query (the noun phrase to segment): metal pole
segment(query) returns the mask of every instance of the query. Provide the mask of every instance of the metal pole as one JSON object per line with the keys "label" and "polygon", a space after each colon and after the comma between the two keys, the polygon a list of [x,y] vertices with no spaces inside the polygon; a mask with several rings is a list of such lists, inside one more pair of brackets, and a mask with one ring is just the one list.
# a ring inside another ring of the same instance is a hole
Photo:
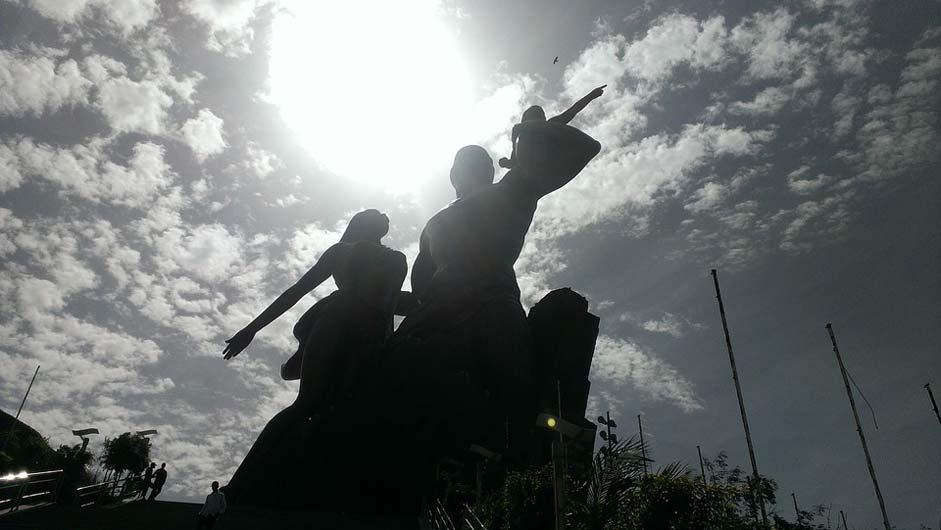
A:
{"label": "metal pole", "polygon": [[849,530],[846,520],[845,513],[843,510],[840,510],[840,513],[843,524],[844,530]]}
{"label": "metal pole", "polygon": [[15,416],[14,421],[11,425],[3,446],[0,447],[4,447],[7,441],[11,439],[13,435],[16,424],[27,399],[29,393],[38,374],[41,365],[37,365],[37,367],[25,393]]}
{"label": "metal pole", "polygon": [[639,413],[637,416],[641,445],[645,477],[648,472],[647,463],[647,459],[645,447],[645,443],[644,439],[642,425],[641,416]]}
{"label": "metal pole", "polygon": [[802,522],[802,518],[797,503],[795,494],[792,491],[791,496],[792,498],[795,511],[797,525],[800,525]]}
{"label": "metal pole", "polygon": [[699,460],[701,467],[702,477],[703,475],[704,484],[708,485],[708,481],[707,478],[705,471],[703,459],[700,446],[698,444],[696,447],[698,452]]}
{"label": "metal pole", "polygon": [[606,410],[606,417],[607,423],[606,427],[607,431],[608,456],[608,458],[612,458],[613,456],[611,452],[612,450],[612,440],[611,436],[610,417],[610,412]]}
{"label": "metal pole", "polygon": [[939,412],[939,409],[932,392],[929,382],[924,385],[928,393],[935,414],[940,424],[941,422],[941,412]]}
{"label": "metal pole", "polygon": [[763,527],[768,528],[768,519],[760,487],[761,483],[749,427],[736,365],[721,294],[717,276],[716,269],[711,269],[711,274],[713,278],[727,348],[743,424],[750,461],[753,473],[754,493],[760,508]]}
{"label": "metal pole", "polygon": [[843,379],[861,443],[866,459],[868,470],[871,477],[882,515],[885,530],[892,530],[891,526],[888,519],[884,502],[877,480],[864,434],[859,419],[852,392],[845,367],[839,350],[837,344],[831,323],[827,323],[826,328],[833,346],[833,350],[836,356],[841,373]]}

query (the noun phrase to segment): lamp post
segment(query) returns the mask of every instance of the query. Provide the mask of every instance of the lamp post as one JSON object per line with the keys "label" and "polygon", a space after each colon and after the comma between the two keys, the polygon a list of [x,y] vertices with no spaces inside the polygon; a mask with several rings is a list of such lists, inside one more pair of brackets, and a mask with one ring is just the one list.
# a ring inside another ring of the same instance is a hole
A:
{"label": "lamp post", "polygon": [[563,517],[565,505],[564,484],[564,467],[561,462],[562,452],[562,445],[560,439],[565,438],[579,439],[592,431],[565,420],[558,416],[548,413],[542,413],[537,416],[536,425],[559,433],[558,439],[552,439],[552,451],[553,481],[555,512],[555,530],[561,530],[565,527]]}
{"label": "lamp post", "polygon": [[85,451],[90,440],[87,436],[91,434],[100,434],[98,428],[85,428],[87,429],[72,430],[73,435],[79,436],[82,441],[82,445],[80,453]]}

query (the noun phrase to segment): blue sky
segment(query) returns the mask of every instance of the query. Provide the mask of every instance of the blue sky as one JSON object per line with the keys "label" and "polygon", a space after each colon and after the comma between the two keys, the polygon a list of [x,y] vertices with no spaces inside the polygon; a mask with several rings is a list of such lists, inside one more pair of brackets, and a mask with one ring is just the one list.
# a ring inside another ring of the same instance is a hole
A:
{"label": "blue sky", "polygon": [[851,372],[875,408],[880,429],[861,413],[893,524],[909,528],[938,523],[941,434],[921,385],[940,386],[938,78],[941,74],[941,3],[934,1],[809,0],[798,2],[414,2],[393,10],[385,3],[342,4],[259,0],[0,0],[0,334],[0,407],[14,410],[37,363],[44,366],[22,418],[59,443],[70,441],[69,429],[94,426],[109,434],[156,427],[155,458],[171,462],[167,498],[196,499],[212,479],[226,480],[268,418],[293,399],[297,385],[279,381],[277,368],[294,346],[289,327],[304,309],[333,288],[327,284],[267,330],[234,363],[221,361],[222,341],[243,326],[337,239],[351,213],[373,206],[389,213],[394,227],[385,242],[413,258],[423,221],[451,199],[446,167],[457,146],[480,142],[497,158],[508,154],[508,132],[524,107],[537,102],[556,113],[601,83],[609,88],[574,121],[603,143],[603,153],[570,185],[543,200],[517,269],[526,305],[554,287],[569,286],[587,295],[603,323],[593,366],[590,416],[610,409],[627,435],[640,413],[657,461],[695,461],[697,443],[708,456],[725,449],[735,464],[748,464],[708,269],[719,268],[760,468],[805,504],[831,504],[859,527],[875,527],[880,519],[824,325],[832,320]]}

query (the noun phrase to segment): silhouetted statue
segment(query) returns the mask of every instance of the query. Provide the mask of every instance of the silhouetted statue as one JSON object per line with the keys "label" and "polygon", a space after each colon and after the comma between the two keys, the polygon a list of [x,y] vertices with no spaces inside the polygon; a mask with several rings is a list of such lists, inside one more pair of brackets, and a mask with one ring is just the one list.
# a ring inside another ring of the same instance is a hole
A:
{"label": "silhouetted statue", "polygon": [[225,488],[230,504],[291,505],[286,496],[307,479],[302,469],[305,449],[302,445],[321,417],[346,398],[353,382],[367,366],[374,363],[376,355],[391,332],[393,311],[407,271],[405,255],[381,245],[381,238],[388,234],[389,218],[376,210],[366,210],[353,216],[340,241],[325,251],[315,265],[246,327],[231,338],[223,353],[226,359],[232,359],[248,346],[255,334],[282,314],[332,275],[338,289],[308,310],[294,328],[300,343],[299,351],[281,368],[286,379],[300,378],[300,388],[295,402],[270,420]]}
{"label": "silhouetted statue", "polygon": [[[520,121],[521,123],[531,121],[546,121],[563,124],[568,124],[582,110],[593,100],[603,95],[603,91],[607,84],[596,88],[582,98],[561,114],[553,117],[547,120],[544,109],[538,105],[531,106],[524,111]],[[518,138],[518,127],[514,126],[511,133],[512,154],[509,159],[504,157],[499,160],[500,167],[511,169],[515,166],[516,146]],[[558,57],[556,57],[554,63],[558,61]]]}
{"label": "silhouetted statue", "polygon": [[140,498],[142,499],[146,498],[147,491],[151,486],[153,475],[157,463],[151,462],[149,466],[145,468],[144,476],[142,478],[142,482],[140,494]]}
{"label": "silhouetted statue", "polygon": [[154,477],[152,486],[152,490],[148,498],[149,501],[154,501],[156,497],[161,491],[167,479],[166,463],[162,463],[160,468],[154,472]]}
{"label": "silhouetted statue", "polygon": [[214,480],[211,484],[212,492],[207,496],[206,500],[197,515],[197,525],[196,530],[201,530],[204,528],[207,530],[212,530],[217,519],[226,511],[227,505],[225,495],[219,489],[219,483]]}
{"label": "silhouetted statue", "polygon": [[536,400],[532,377],[531,338],[514,270],[540,198],[572,180],[600,150],[600,143],[573,127],[548,121],[527,121],[518,125],[517,166],[495,184],[493,160],[481,146],[466,146],[457,152],[450,175],[458,198],[428,221],[420,237],[420,251],[412,270],[411,285],[421,304],[409,313],[389,342],[381,366],[363,387],[363,394],[343,417],[355,425],[354,432],[372,432],[382,440],[382,452],[364,446],[349,451],[366,460],[366,465],[382,484],[370,484],[382,499],[393,497],[398,506],[380,506],[377,510],[414,510],[438,456],[460,452],[472,444],[503,451],[515,425],[531,430]]}

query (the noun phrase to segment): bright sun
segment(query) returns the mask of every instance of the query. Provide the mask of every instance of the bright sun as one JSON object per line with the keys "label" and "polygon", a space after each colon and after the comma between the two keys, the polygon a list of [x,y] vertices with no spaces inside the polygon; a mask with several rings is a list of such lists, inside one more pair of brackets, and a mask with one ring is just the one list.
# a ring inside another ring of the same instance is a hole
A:
{"label": "bright sun", "polygon": [[273,29],[270,66],[270,97],[299,138],[316,159],[333,172],[397,192],[411,192],[433,171],[445,166],[466,135],[461,130],[470,115],[472,104],[470,79],[453,34],[441,20],[434,1],[377,1],[361,2],[300,0],[286,13],[277,16]]}

